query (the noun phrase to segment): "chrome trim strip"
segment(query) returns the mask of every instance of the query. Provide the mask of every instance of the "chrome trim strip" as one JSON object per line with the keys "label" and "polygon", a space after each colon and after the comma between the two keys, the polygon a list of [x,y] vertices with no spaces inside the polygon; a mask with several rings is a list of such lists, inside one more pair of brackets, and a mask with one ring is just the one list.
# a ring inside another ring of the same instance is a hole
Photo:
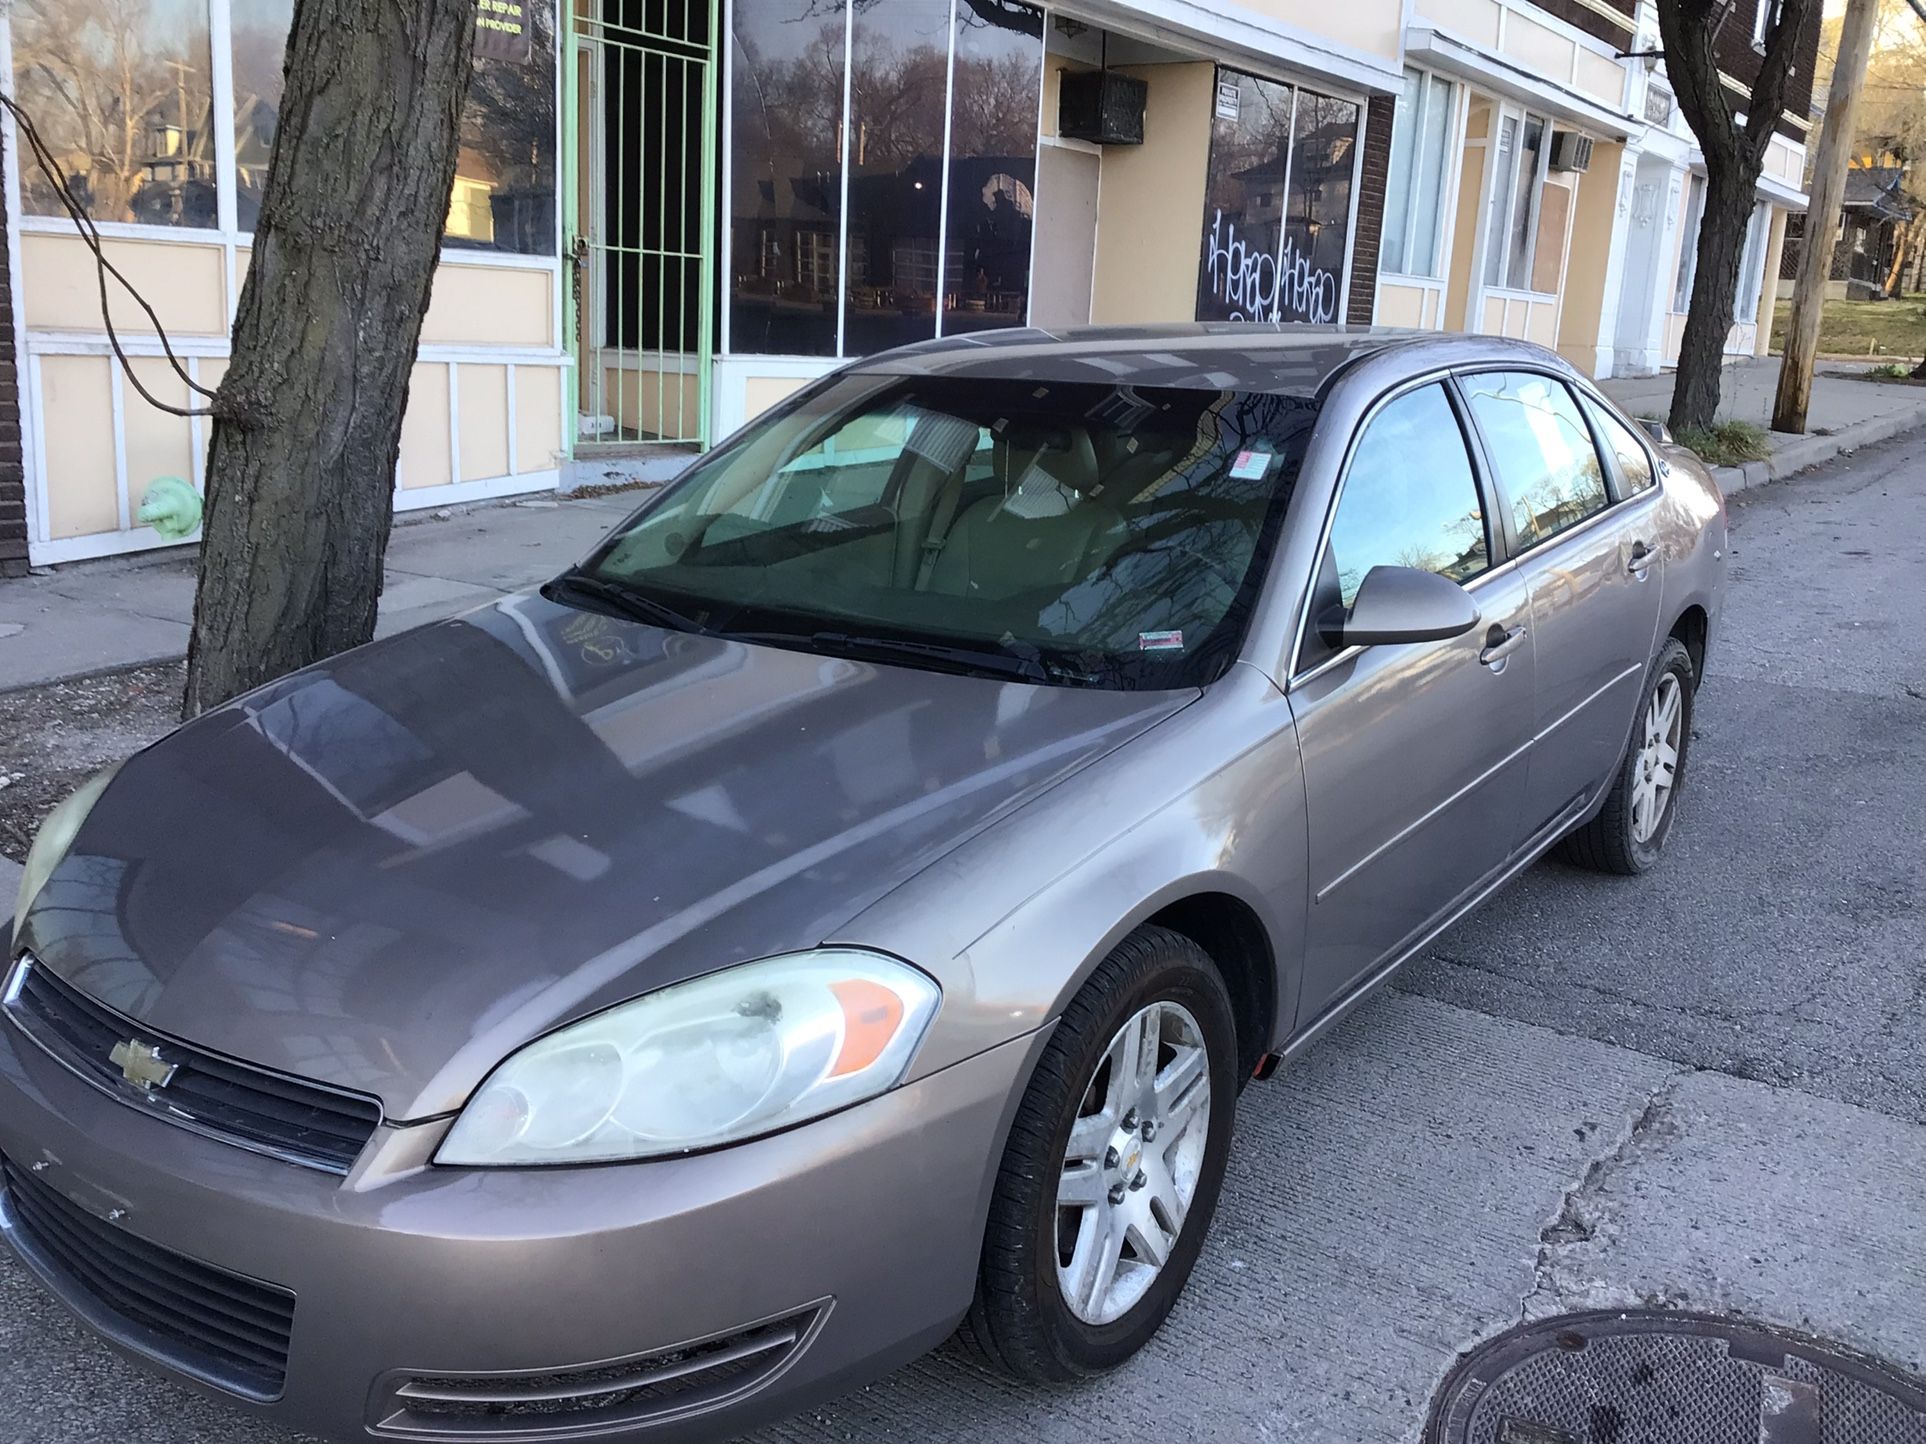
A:
{"label": "chrome trim strip", "polygon": [[[1404,379],[1375,398],[1359,420],[1347,441],[1336,484],[1319,529],[1318,539],[1313,551],[1311,572],[1302,585],[1297,625],[1285,674],[1290,679],[1284,688],[1287,692],[1301,680],[1297,674],[1308,624],[1313,596],[1337,510],[1348,482],[1359,440],[1381,411],[1393,401],[1424,386],[1448,380],[1454,372],[1453,364],[1444,364]],[[1473,462],[1474,484],[1480,486],[1482,504],[1490,504],[1483,496],[1476,463],[1471,457],[1467,437],[1467,459]],[[1489,547],[1490,529],[1487,525],[1487,542]]]}
{"label": "chrome trim strip", "polygon": [[1359,871],[1405,839],[1544,740],[1628,677],[1643,670],[1643,664],[1633,664],[1614,676],[1546,727],[1533,734],[1523,743],[1354,863],[1314,895],[1314,902],[1320,903]]}
{"label": "chrome trim strip", "polygon": [[[1522,359],[1515,362],[1459,362],[1436,367],[1402,381],[1376,398],[1357,423],[1347,444],[1337,483],[1321,526],[1313,556],[1314,571],[1304,584],[1284,691],[1289,692],[1360,649],[1348,648],[1299,673],[1317,576],[1354,459],[1358,440],[1383,407],[1407,392],[1428,384],[1495,371],[1532,373],[1563,383],[1582,398],[1593,401],[1624,424],[1624,412],[1576,375]],[[1639,501],[1655,502],[1663,493],[1664,463],[1632,425],[1629,429],[1654,466],[1654,485],[1629,495],[1613,497],[1608,484],[1608,505],[1575,525],[1507,555],[1504,563],[1460,584],[1470,591],[1487,578],[1497,576],[1545,547],[1578,536]],[[1480,455],[1466,447],[1483,505],[1492,506],[1504,500],[1502,479],[1488,474]],[[1593,451],[1598,452],[1602,475],[1611,475],[1595,434]],[[1487,527],[1488,545],[1492,526]]]}
{"label": "chrome trim strip", "polygon": [[[18,1003],[30,966],[38,960],[24,952],[16,965],[0,1007],[16,1031],[30,1041],[60,1067],[102,1095],[199,1136],[295,1166],[340,1177],[349,1174],[351,1168],[223,1131],[172,1105],[162,1094],[117,1088],[88,1071],[32,1028]],[[387,1122],[380,1100],[312,1080],[264,1069],[255,1064],[223,1059],[261,1074],[355,1101],[376,1103],[377,1115],[368,1140]],[[162,1034],[93,999],[97,1005],[136,1032],[206,1056],[219,1058],[223,1056]]]}
{"label": "chrome trim strip", "polygon": [[1569,809],[1566,816],[1548,825],[1538,839],[1495,873],[1486,884],[1476,888],[1457,906],[1450,909],[1433,925],[1421,932],[1412,942],[1364,978],[1276,1050],[1280,1063],[1293,1061],[1376,992],[1379,987],[1444,932],[1456,924],[1533,863],[1561,839],[1575,820],[1583,816],[1595,797]]}

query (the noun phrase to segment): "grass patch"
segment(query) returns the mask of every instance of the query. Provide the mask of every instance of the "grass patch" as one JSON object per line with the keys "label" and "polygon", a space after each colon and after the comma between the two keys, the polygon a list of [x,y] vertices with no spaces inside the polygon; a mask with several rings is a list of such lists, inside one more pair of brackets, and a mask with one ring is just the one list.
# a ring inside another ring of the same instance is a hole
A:
{"label": "grass patch", "polygon": [[1890,381],[1912,381],[1916,379],[1914,373],[1915,368],[1908,362],[1894,362],[1873,367],[1865,374],[1872,379]]}
{"label": "grass patch", "polygon": [[[1862,357],[1896,356],[1918,358],[1926,354],[1926,296],[1915,295],[1883,301],[1828,300],[1824,305],[1818,348],[1822,354]],[[1791,303],[1783,300],[1775,306],[1772,339],[1773,350],[1782,351]]]}
{"label": "grass patch", "polygon": [[1735,420],[1718,421],[1705,429],[1691,428],[1675,433],[1676,442],[1697,454],[1706,464],[1714,466],[1735,466],[1746,462],[1766,460],[1770,454],[1769,438],[1765,429],[1753,423]]}

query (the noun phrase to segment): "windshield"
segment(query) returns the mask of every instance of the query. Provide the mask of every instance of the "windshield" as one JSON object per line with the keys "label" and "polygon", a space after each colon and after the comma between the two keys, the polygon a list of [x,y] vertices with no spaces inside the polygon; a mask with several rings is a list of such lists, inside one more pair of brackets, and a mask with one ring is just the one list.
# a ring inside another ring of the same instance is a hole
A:
{"label": "windshield", "polygon": [[584,567],[550,585],[558,599],[623,611],[660,625],[870,660],[1084,686],[1138,689],[1204,686],[1234,660],[1316,411],[1312,399],[1208,390],[997,379],[857,375],[838,377],[739,435],[696,466],[602,546]]}

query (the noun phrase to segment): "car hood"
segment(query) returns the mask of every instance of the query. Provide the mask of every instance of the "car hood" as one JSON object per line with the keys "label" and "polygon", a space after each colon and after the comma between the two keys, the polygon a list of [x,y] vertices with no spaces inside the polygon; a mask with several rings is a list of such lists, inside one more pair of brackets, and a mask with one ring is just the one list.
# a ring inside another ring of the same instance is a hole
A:
{"label": "car hood", "polygon": [[309,668],[190,723],[129,761],[106,789],[27,919],[26,939],[49,968],[153,1030],[239,1059],[379,1096],[394,1120],[451,1112],[505,1053],[562,1022],[717,967],[822,943],[865,907],[976,832],[1197,696],[1043,687],[861,663],[660,630],[520,595]]}

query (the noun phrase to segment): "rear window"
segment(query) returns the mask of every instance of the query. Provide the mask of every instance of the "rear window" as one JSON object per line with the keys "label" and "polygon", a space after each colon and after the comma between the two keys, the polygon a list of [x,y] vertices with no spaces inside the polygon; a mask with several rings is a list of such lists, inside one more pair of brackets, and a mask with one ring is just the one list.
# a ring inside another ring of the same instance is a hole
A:
{"label": "rear window", "polygon": [[1651,487],[1655,479],[1651,456],[1630,430],[1613,415],[1587,398],[1585,402],[1586,411],[1593,421],[1608,453],[1613,459],[1622,494],[1630,496]]}
{"label": "rear window", "polygon": [[1534,372],[1487,372],[1461,377],[1461,387],[1506,494],[1519,547],[1534,546],[1602,511],[1609,501],[1602,464],[1591,434],[1570,390],[1557,379]]}

